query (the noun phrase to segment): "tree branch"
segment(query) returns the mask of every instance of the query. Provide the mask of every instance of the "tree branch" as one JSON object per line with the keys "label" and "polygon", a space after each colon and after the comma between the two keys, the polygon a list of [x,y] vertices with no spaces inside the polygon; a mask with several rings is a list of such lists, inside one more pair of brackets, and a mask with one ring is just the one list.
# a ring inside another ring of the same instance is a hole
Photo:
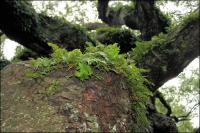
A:
{"label": "tree branch", "polygon": [[[176,76],[195,58],[199,55],[199,45],[200,47],[199,40],[199,15],[197,15],[197,16],[188,20],[169,33],[168,33],[166,38],[163,44],[157,45],[156,44],[144,52],[144,53],[140,59],[135,59],[137,62],[138,67],[146,69],[150,70],[149,71],[145,76],[147,76],[149,80],[154,84],[149,86],[152,91],[155,91],[167,81],[172,78]],[[158,55],[161,58],[157,58]],[[156,57],[155,55],[154,53],[156,53]]]}
{"label": "tree branch", "polygon": [[[10,38],[18,42],[28,48],[40,54],[45,55],[49,54],[51,52],[51,48],[47,44],[47,42],[54,42],[67,49],[70,50],[77,48],[84,49],[84,45],[86,41],[92,41],[83,30],[80,30],[80,27],[70,24],[67,22],[58,18],[51,18],[41,14],[36,13],[35,11],[27,1],[15,0],[17,1],[12,1],[0,0],[0,15],[2,19],[0,22],[0,29]],[[150,69],[150,72],[146,74],[147,78],[155,85],[150,86],[151,90],[155,91],[159,87],[168,80],[173,77],[178,75],[189,63],[191,61],[199,55],[199,17],[191,20],[180,26],[174,31],[169,33],[167,38],[164,44],[160,45],[155,45],[148,51],[144,54],[141,60],[134,59],[137,61],[137,65],[142,68]],[[139,9],[139,4],[143,8],[147,8],[151,9],[154,3],[146,1],[141,1],[137,0]],[[146,10],[142,9],[141,13]],[[150,11],[153,13],[155,11]],[[161,58],[156,58],[159,56]]]}
{"label": "tree branch", "polygon": [[95,30],[99,28],[104,28],[108,27],[108,25],[104,23],[100,23],[97,22],[93,23],[88,23],[83,26],[89,31],[91,30]]}
{"label": "tree branch", "polygon": [[158,98],[163,105],[167,110],[167,111],[166,115],[169,116],[171,115],[172,111],[171,107],[167,102],[161,92],[157,91],[155,92],[153,98],[154,96],[154,101],[156,97],[157,98]]}
{"label": "tree branch", "polygon": [[104,22],[111,26],[120,26],[125,24],[126,25],[130,28],[133,29],[137,29],[141,31],[141,36],[143,40],[150,40],[152,36],[159,34],[161,32],[166,32],[166,30],[165,28],[169,26],[169,22],[161,13],[155,6],[155,2],[154,0],[148,1],[150,0],[134,0],[135,4],[135,8],[131,7],[123,7],[116,9],[115,10],[108,6],[108,4],[109,0],[104,1],[100,0],[98,2],[98,8],[99,18]]}
{"label": "tree branch", "polygon": [[141,36],[143,40],[150,40],[152,36],[157,35],[161,32],[166,33],[166,29],[165,28],[169,26],[169,21],[164,17],[159,9],[155,7],[155,1],[153,0],[152,1],[146,0],[135,0],[135,7],[134,11],[130,12],[130,14],[125,17],[125,22],[127,26],[133,29],[138,29],[140,30],[142,35]]}
{"label": "tree branch", "polygon": [[196,103],[190,110],[187,114],[180,116],[171,116],[171,118],[172,118],[177,122],[188,120],[191,120],[186,117],[190,117],[189,116],[193,111],[200,103]]}
{"label": "tree branch", "polygon": [[99,18],[104,22],[108,24],[110,24],[109,20],[107,16],[107,13],[109,0],[98,0],[97,6],[97,10],[99,14]]}
{"label": "tree branch", "polygon": [[90,39],[89,38],[84,31],[80,29],[80,27],[71,24],[61,19],[57,18],[53,18],[45,16],[46,15],[36,13],[30,3],[26,1],[16,0],[15,1],[1,0],[0,3],[0,17],[2,18],[0,22],[0,28],[9,38],[14,40],[28,48],[40,54],[41,55],[47,55],[51,52],[51,48],[47,45],[47,42],[53,42],[69,50],[71,50],[77,48],[83,49],[85,42]]}

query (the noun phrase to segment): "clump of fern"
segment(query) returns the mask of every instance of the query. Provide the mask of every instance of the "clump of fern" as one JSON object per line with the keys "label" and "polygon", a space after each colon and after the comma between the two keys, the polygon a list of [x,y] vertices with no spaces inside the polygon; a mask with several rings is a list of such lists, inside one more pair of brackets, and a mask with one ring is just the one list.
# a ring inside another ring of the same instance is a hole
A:
{"label": "clump of fern", "polygon": [[[88,46],[83,54],[78,48],[72,51],[68,51],[59,47],[55,44],[49,43],[49,46],[51,46],[54,52],[52,53],[50,58],[43,58],[33,59],[31,62],[35,69],[39,71],[39,77],[47,74],[51,71],[55,69],[57,65],[61,63],[67,65],[72,63],[76,70],[74,75],[82,81],[89,79],[93,74],[93,68],[99,69],[103,69],[107,71],[112,71],[118,74],[124,75],[125,78],[131,92],[130,97],[132,101],[133,105],[133,110],[136,116],[135,124],[133,126],[133,131],[139,131],[139,129],[148,123],[146,115],[146,109],[145,104],[150,93],[144,84],[147,80],[141,75],[142,69],[137,68],[133,63],[126,59],[125,54],[119,54],[120,49],[116,44],[105,46],[99,43],[97,46],[94,46],[90,43],[88,43]],[[37,73],[35,76],[38,77]]]}

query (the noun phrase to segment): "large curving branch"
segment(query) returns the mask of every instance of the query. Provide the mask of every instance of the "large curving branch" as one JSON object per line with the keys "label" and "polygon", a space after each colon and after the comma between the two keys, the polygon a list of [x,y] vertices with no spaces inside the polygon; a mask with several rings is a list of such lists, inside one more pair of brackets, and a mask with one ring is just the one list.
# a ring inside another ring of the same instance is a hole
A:
{"label": "large curving branch", "polygon": [[148,1],[150,0],[134,0],[135,4],[135,9],[129,14],[125,17],[125,24],[129,27],[133,29],[137,29],[141,31],[141,38],[144,40],[150,40],[152,36],[157,35],[162,32],[165,33],[166,33],[166,27],[170,26],[169,25],[169,21],[165,18],[161,12],[155,5],[155,1],[154,0]]}
{"label": "large curving branch", "polygon": [[97,7],[99,15],[99,18],[104,22],[111,26],[118,26],[125,25],[132,29],[136,29],[141,31],[141,38],[144,40],[150,40],[152,36],[159,34],[161,32],[166,32],[166,27],[170,26],[169,25],[169,21],[163,16],[161,12],[155,5],[155,1],[154,0],[148,1],[150,0],[136,0],[132,1],[135,3],[135,8],[131,6],[123,7],[114,10],[110,7],[108,5],[109,0],[104,1],[100,0],[98,0],[98,5]]}
{"label": "large curving branch", "polygon": [[167,37],[164,43],[160,45],[155,45],[150,48],[144,55],[143,53],[142,59],[138,60],[137,63],[139,67],[148,69],[151,71],[147,73],[147,75],[148,79],[154,84],[150,87],[152,91],[154,91],[164,84],[167,81],[172,78],[176,76],[194,59],[199,56],[199,49],[200,45],[199,40],[199,15],[197,15],[197,17],[192,18],[176,28],[176,29],[168,33]]}
{"label": "large curving branch", "polygon": [[36,13],[29,1],[15,0],[16,1],[5,0],[1,0],[0,3],[0,17],[2,18],[0,22],[0,30],[7,35],[7,37],[14,40],[28,48],[36,52],[40,55],[47,55],[51,52],[51,48],[47,45],[47,42],[54,42],[67,49],[70,50],[77,48],[83,49],[85,43],[89,38],[84,31],[80,29],[80,27],[71,24],[59,18],[53,18],[46,16],[45,15]]}

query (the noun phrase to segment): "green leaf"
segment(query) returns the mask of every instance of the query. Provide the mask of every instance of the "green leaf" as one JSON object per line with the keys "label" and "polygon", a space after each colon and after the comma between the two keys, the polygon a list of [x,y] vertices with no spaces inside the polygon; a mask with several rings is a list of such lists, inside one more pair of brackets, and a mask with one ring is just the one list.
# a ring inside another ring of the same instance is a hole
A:
{"label": "green leaf", "polygon": [[80,59],[82,56],[83,55],[81,51],[79,50],[81,49],[74,49],[74,50],[69,52],[68,54],[68,58],[66,59],[68,59],[68,63],[76,63],[80,61]]}
{"label": "green leaf", "polygon": [[118,55],[120,50],[118,46],[117,48],[117,44],[112,44],[114,45],[110,45],[105,48],[104,51],[108,56],[109,59],[111,60],[115,60]]}
{"label": "green leaf", "polygon": [[89,79],[89,78],[92,74],[93,73],[91,67],[88,65],[84,63],[80,63],[82,62],[78,63],[78,65],[77,69],[75,73],[75,76],[79,78],[79,79],[83,81],[83,80],[88,79]]}

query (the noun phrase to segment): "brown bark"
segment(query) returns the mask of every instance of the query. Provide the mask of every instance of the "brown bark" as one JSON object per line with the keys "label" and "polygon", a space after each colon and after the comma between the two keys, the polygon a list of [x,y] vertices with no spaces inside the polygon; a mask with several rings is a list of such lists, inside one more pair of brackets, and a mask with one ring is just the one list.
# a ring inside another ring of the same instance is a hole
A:
{"label": "brown bark", "polygon": [[[32,68],[29,62],[22,62],[19,64],[11,64],[2,70],[1,83],[2,81],[1,90],[1,124],[1,131],[4,132],[73,132],[130,132],[132,124],[138,124],[133,122],[135,116],[131,108],[130,93],[127,86],[122,85],[125,80],[123,76],[115,74],[116,73],[97,70],[93,72],[103,78],[100,80],[92,76],[89,80],[82,82],[74,76],[75,68],[64,65],[47,75],[38,79],[34,79],[26,76],[26,72]],[[51,87],[56,80],[59,84],[55,85],[56,91],[50,95],[49,92]]]}

